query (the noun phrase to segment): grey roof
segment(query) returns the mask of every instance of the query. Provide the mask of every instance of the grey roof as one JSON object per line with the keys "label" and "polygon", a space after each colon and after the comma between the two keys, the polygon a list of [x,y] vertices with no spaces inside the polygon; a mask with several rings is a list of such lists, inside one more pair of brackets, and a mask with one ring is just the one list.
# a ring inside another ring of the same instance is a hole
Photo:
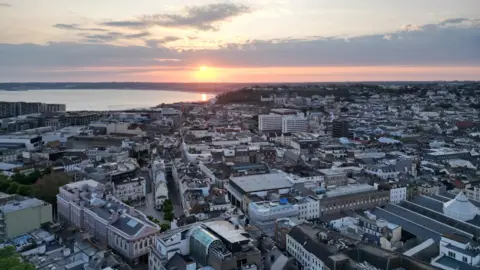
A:
{"label": "grey roof", "polygon": [[452,269],[463,270],[475,270],[479,269],[475,267],[459,261],[450,257],[446,256],[442,256],[442,257],[436,260],[435,262],[442,265],[446,266]]}
{"label": "grey roof", "polygon": [[[444,192],[440,194],[438,194],[442,197],[447,198],[446,202],[447,201],[448,201],[455,198],[457,195],[450,192]],[[473,200],[469,200],[474,206],[475,204],[475,206],[480,208],[480,202],[478,201]]]}
{"label": "grey roof", "polygon": [[429,203],[436,200],[426,197],[418,197],[412,202],[404,201],[399,205],[405,208],[418,213],[421,215],[429,217],[444,224],[454,227],[469,234],[471,234],[477,237],[480,237],[480,227],[473,225],[469,223],[460,221],[453,218],[445,215],[440,211],[435,211],[428,207],[429,206],[421,203],[425,202]]}
{"label": "grey roof", "polygon": [[246,193],[257,191],[279,189],[286,188],[290,188],[293,184],[288,180],[286,175],[282,173],[269,173],[267,174],[251,175],[247,176],[235,177],[231,177],[230,180]]}
{"label": "grey roof", "polygon": [[127,216],[120,216],[112,225],[115,227],[131,236],[132,236],[138,233],[144,226],[143,222],[137,220],[131,217]]}
{"label": "grey roof", "polygon": [[11,201],[4,205],[1,205],[0,208],[4,213],[7,213],[21,210],[33,207],[42,205],[47,204],[47,203],[41,200],[34,198],[26,198],[23,200],[19,200]]}
{"label": "grey roof", "polygon": [[401,206],[392,204],[385,205],[385,210],[409,219],[416,223],[421,224],[426,227],[431,229],[440,234],[457,232],[456,233],[472,238],[472,234],[468,234],[463,231],[449,226],[437,220],[428,217],[410,210]]}
{"label": "grey roof", "polygon": [[316,231],[309,227],[301,224],[292,228],[288,234],[291,237],[297,242],[301,244],[308,252],[312,254],[323,262],[330,267],[332,261],[328,258],[334,254],[326,245],[320,242],[316,235]]}
{"label": "grey roof", "polygon": [[412,202],[421,206],[426,207],[434,211],[441,213],[443,213],[443,202],[441,201],[439,201],[431,197],[423,196],[417,196]]}
{"label": "grey roof", "polygon": [[374,208],[373,213],[377,218],[381,218],[393,223],[400,225],[402,229],[416,236],[421,239],[426,239],[431,238],[438,242],[439,242],[441,238],[441,234],[424,226],[420,224],[414,222],[405,217],[400,216],[387,211],[381,208]]}

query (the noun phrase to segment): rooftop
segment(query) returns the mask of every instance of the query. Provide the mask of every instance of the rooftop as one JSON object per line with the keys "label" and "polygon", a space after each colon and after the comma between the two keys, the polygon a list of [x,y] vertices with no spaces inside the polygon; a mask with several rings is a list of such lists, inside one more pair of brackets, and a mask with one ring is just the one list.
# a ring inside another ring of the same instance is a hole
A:
{"label": "rooftop", "polygon": [[0,210],[1,210],[5,213],[13,212],[33,207],[43,205],[47,205],[49,204],[41,200],[34,198],[27,198],[23,200],[17,200],[11,201],[4,205],[0,206]]}
{"label": "rooftop", "polygon": [[254,175],[235,177],[231,177],[230,180],[246,193],[265,190],[269,190],[287,188],[292,188],[292,183],[290,182],[285,174],[275,172],[273,173]]}
{"label": "rooftop", "polygon": [[223,220],[214,220],[216,221],[212,221],[204,223],[205,226],[229,242],[232,243],[247,241],[249,241],[249,238],[245,237],[243,234],[247,233],[242,229],[238,229],[231,223],[227,221]]}

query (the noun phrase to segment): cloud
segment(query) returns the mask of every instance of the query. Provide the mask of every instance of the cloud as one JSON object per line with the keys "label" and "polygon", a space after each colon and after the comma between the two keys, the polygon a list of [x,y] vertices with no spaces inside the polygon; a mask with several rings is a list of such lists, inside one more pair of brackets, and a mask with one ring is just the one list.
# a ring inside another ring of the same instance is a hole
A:
{"label": "cloud", "polygon": [[146,40],[145,42],[148,47],[156,48],[156,47],[164,45],[168,43],[174,42],[180,40],[184,39],[183,38],[174,36],[167,36],[161,39],[154,39]]}
{"label": "cloud", "polygon": [[141,32],[133,34],[126,34],[119,32],[109,32],[105,34],[83,35],[80,36],[84,37],[84,40],[91,43],[101,43],[110,42],[118,40],[132,40],[139,39],[150,36],[150,32]]}
{"label": "cloud", "polygon": [[112,21],[102,23],[103,26],[128,28],[137,29],[143,29],[154,26],[158,26],[172,28],[188,28],[206,31],[211,31],[218,30],[218,24],[225,21],[253,11],[250,7],[243,5],[231,3],[218,3],[199,6],[192,6],[185,8],[184,13],[174,14],[162,14],[144,15],[136,20]]}
{"label": "cloud", "polygon": [[94,31],[101,32],[105,32],[108,30],[101,28],[84,28],[77,24],[54,24],[53,27],[65,30],[82,31]]}
{"label": "cloud", "polygon": [[[404,28],[397,31],[379,34],[346,38],[336,37],[317,37],[289,39],[251,40],[240,43],[225,44],[215,49],[202,49],[178,50],[173,47],[158,46],[117,46],[106,43],[122,39],[146,39],[148,44],[149,32],[129,34],[114,32],[88,35],[83,37],[92,41],[88,44],[53,42],[45,45],[31,44],[0,44],[0,80],[12,80],[12,78],[28,78],[40,70],[51,68],[81,70],[87,67],[139,67],[158,66],[159,62],[163,65],[182,67],[198,66],[199,63],[215,67],[244,67],[249,68],[272,67],[369,66],[439,66],[480,67],[480,25],[471,23],[477,20],[462,21],[461,25],[437,23]],[[171,42],[178,37],[165,37],[161,39],[150,39],[150,45]],[[175,59],[179,61],[161,61],[157,59]]]}
{"label": "cloud", "polygon": [[7,3],[1,3],[0,1],[0,8],[7,8],[12,7],[12,5]]}

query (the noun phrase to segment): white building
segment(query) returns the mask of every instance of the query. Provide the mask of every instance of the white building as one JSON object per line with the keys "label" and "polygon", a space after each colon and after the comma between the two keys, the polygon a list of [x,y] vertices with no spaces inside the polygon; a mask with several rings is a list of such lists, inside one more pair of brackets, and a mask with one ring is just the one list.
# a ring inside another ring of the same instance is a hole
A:
{"label": "white building", "polygon": [[464,193],[469,199],[477,201],[480,201],[480,187],[476,186],[468,188],[467,187],[464,191]]}
{"label": "white building", "polygon": [[5,144],[22,144],[24,145],[26,150],[28,151],[32,151],[39,150],[43,144],[42,136],[34,135],[2,135],[4,136],[0,136],[0,143]]}
{"label": "white building", "polygon": [[309,220],[316,219],[320,218],[320,205],[318,199],[313,197],[314,196],[309,196],[307,197],[297,197],[297,204],[299,212],[298,218],[301,220]]}
{"label": "white building", "polygon": [[447,216],[457,220],[464,221],[468,221],[474,219],[476,215],[480,215],[480,210],[468,200],[468,198],[461,191],[455,198],[443,204],[443,213]]}
{"label": "white building", "polygon": [[278,131],[282,130],[282,122],[283,116],[281,115],[270,114],[268,115],[259,115],[258,120],[258,129],[261,131]]}
{"label": "white building", "polygon": [[145,199],[146,195],[146,180],[142,177],[137,177],[139,178],[130,179],[120,182],[114,182],[114,196],[122,201],[134,201],[141,200]]}
{"label": "white building", "polygon": [[444,234],[441,238],[439,250],[439,256],[433,259],[431,264],[436,267],[447,270],[464,269],[475,269],[472,267],[478,267],[480,264],[480,248],[476,245],[472,243],[474,242],[470,239],[461,235],[453,233],[455,234]]}
{"label": "white building", "polygon": [[319,258],[318,254],[323,252],[321,245],[316,240],[309,237],[302,230],[304,226],[300,225],[293,228],[286,236],[286,249],[288,253],[296,259],[303,269],[316,270],[322,270],[326,269],[324,262]]}
{"label": "white building", "polygon": [[282,132],[285,133],[293,133],[304,132],[308,131],[309,122],[307,118],[303,117],[284,117],[282,120]]}
{"label": "white building", "polygon": [[396,204],[406,200],[407,198],[407,187],[401,186],[395,187],[397,186],[390,188],[390,202]]}

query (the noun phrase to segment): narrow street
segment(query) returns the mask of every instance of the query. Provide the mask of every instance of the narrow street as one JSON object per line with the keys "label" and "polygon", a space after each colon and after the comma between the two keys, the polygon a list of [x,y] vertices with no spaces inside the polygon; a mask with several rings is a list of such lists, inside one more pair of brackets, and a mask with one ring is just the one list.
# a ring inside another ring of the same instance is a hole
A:
{"label": "narrow street", "polygon": [[153,182],[148,172],[149,171],[141,171],[140,175],[145,178],[146,182],[146,193],[147,191],[146,201],[144,205],[136,207],[134,207],[145,214],[145,215],[154,217],[155,218],[162,222],[164,221],[163,217],[163,213],[162,211],[158,211],[155,209],[154,192]]}
{"label": "narrow street", "polygon": [[179,217],[183,215],[184,213],[183,208],[181,202],[181,198],[179,194],[179,192],[175,184],[172,176],[167,176],[167,186],[169,193],[169,198],[172,202],[173,207],[174,211],[175,217]]}

